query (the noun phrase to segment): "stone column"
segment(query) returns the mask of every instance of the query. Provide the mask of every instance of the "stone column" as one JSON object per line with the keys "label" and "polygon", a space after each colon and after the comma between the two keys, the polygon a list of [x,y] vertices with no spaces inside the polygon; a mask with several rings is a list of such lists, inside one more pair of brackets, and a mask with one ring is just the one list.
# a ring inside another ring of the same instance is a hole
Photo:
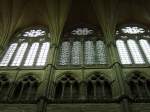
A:
{"label": "stone column", "polygon": [[107,44],[111,57],[111,66],[113,70],[115,73],[115,75],[119,85],[118,84],[119,89],[118,87],[118,93],[119,99],[121,103],[122,111],[125,112],[130,112],[128,101],[128,93],[126,87],[126,83],[124,78],[125,78],[123,74],[122,66],[119,61],[119,56],[117,50],[117,48],[115,42],[115,40],[116,42],[115,37],[111,37],[115,39],[112,40],[114,41]]}

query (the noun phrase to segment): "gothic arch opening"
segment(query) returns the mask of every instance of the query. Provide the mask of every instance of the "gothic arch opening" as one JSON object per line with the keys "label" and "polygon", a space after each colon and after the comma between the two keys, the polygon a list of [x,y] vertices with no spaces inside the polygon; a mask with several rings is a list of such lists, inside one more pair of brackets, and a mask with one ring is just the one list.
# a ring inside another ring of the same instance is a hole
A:
{"label": "gothic arch opening", "polygon": [[30,76],[27,76],[23,78],[23,79],[16,83],[16,85],[12,98],[13,100],[22,101],[35,101],[36,99],[37,90],[39,85],[39,83],[34,77]]}
{"label": "gothic arch opening", "polygon": [[102,76],[98,73],[95,73],[95,74],[91,76],[87,82],[87,98],[90,99],[96,99],[111,98],[112,96],[111,85],[107,79]]}
{"label": "gothic arch opening", "polygon": [[79,96],[79,83],[78,82],[75,78],[70,75],[65,75],[62,79],[61,77],[61,81],[60,79],[56,84],[55,97],[55,99],[77,99]]}
{"label": "gothic arch opening", "polygon": [[141,75],[142,74],[137,72],[135,73],[134,74],[131,78],[130,77],[129,84],[131,95],[134,99],[135,98],[141,99],[142,98],[146,98],[150,97],[150,80],[145,77]]}

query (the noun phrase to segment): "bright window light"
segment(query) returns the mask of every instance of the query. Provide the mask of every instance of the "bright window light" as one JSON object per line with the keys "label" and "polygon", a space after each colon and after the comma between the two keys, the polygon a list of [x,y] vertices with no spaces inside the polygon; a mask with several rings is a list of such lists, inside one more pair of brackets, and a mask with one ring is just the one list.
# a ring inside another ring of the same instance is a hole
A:
{"label": "bright window light", "polygon": [[17,49],[17,53],[11,65],[12,66],[20,66],[21,63],[23,58],[28,45],[28,43],[22,43],[18,50]]}
{"label": "bright window light", "polygon": [[30,49],[24,64],[24,66],[32,66],[34,62],[39,46],[39,43],[35,42],[37,43],[33,43]]}
{"label": "bright window light", "polygon": [[144,29],[136,26],[130,27],[131,26],[120,29],[124,32],[123,33],[133,34],[137,34],[144,33],[146,31]]}
{"label": "bright window light", "polygon": [[43,43],[40,51],[38,59],[36,65],[39,66],[44,66],[46,62],[49,50],[50,46],[50,43],[48,42],[44,42],[46,43]]}
{"label": "bright window light", "polygon": [[139,41],[139,42],[146,57],[149,63],[150,63],[150,45],[147,40],[142,39],[140,40]]}
{"label": "bright window light", "polygon": [[39,29],[38,30],[32,29],[32,30],[24,32],[23,36],[26,37],[36,37],[43,36],[47,33],[43,30]]}
{"label": "bright window light", "polygon": [[7,66],[11,59],[16,49],[18,44],[16,43],[12,43],[14,44],[11,44],[4,56],[1,62],[0,61],[0,66]]}
{"label": "bright window light", "polygon": [[127,43],[129,47],[129,49],[133,58],[135,64],[144,64],[145,63],[141,53],[137,44],[135,41],[136,40],[129,39],[127,42]]}
{"label": "bright window light", "polygon": [[128,51],[126,45],[123,40],[118,40],[116,41],[117,49],[119,54],[120,60],[122,64],[132,64]]}

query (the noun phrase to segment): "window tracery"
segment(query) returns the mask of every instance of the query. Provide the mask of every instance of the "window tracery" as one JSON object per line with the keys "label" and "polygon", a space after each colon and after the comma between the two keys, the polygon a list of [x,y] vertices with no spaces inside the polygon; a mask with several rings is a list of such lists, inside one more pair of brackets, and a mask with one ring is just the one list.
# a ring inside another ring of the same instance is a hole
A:
{"label": "window tracery", "polygon": [[91,77],[90,78],[87,83],[87,98],[92,99],[98,99],[107,98],[111,98],[112,95],[111,90],[110,83],[102,76],[98,73],[97,73]]}
{"label": "window tracery", "polygon": [[143,27],[141,27],[137,25],[127,25],[127,26],[120,28],[120,29],[117,34],[116,34],[118,38],[116,42],[117,48],[119,54],[120,60],[122,64],[149,64],[149,60],[150,56],[149,50],[146,50],[150,48],[150,44],[148,40],[149,38],[149,33],[148,29],[147,29]]}
{"label": "window tracery", "polygon": [[61,99],[59,100],[64,99],[74,99],[79,97],[79,83],[74,79],[76,78],[71,77],[73,76],[67,75],[65,76],[61,79],[61,80],[57,82],[55,92],[55,98],[57,99]]}
{"label": "window tracery", "polygon": [[143,28],[136,26],[128,26],[126,27],[125,27],[121,29],[123,33],[132,34],[137,34],[144,33],[145,32],[144,28]]}
{"label": "window tracery", "polygon": [[92,30],[88,28],[77,28],[77,29],[72,31],[73,36],[74,35],[78,35],[78,36],[82,35],[86,36],[84,35],[89,35],[93,33],[93,30]]}
{"label": "window tracery", "polygon": [[34,62],[36,54],[37,54],[38,46],[39,48],[39,43],[35,42],[37,43],[33,43],[30,49],[25,62],[24,65],[25,66],[32,66]]}
{"label": "window tracery", "polygon": [[38,81],[33,77],[31,76],[27,76],[25,77],[20,81],[16,84],[16,88],[15,89],[12,97],[11,98],[12,100],[17,101],[35,101],[36,99],[37,90],[39,85]]}
{"label": "window tracery", "polygon": [[[50,46],[47,30],[43,28],[28,28],[30,29],[26,29],[20,33],[16,36],[17,38],[12,41],[10,46],[3,57],[2,58],[0,62],[0,66],[4,66],[3,67],[7,66],[16,67],[20,66],[24,67],[33,66],[44,66],[46,63],[49,50]],[[32,37],[36,37],[37,38],[32,38]],[[17,40],[17,44],[16,42]]]}
{"label": "window tracery", "polygon": [[14,44],[11,44],[7,51],[2,59],[0,63],[0,66],[7,66],[9,63],[16,49],[18,44],[16,43],[12,43]]}
{"label": "window tracery", "polygon": [[81,58],[81,46],[82,48],[81,43],[80,41],[74,41],[72,47],[72,55],[71,59],[72,57],[71,61],[73,62],[70,62],[74,65],[78,65],[81,64],[81,60],[80,62]]}
{"label": "window tracery", "polygon": [[141,76],[140,73],[134,73],[134,74],[131,78],[129,82],[129,85],[132,97],[135,98],[146,98],[150,97],[150,87],[149,89],[150,84],[150,80],[145,78],[146,77]]}
{"label": "window tracery", "polygon": [[86,65],[106,64],[107,64],[107,58],[105,45],[103,41],[99,39],[98,35],[95,29],[90,28],[86,27],[78,27],[70,31],[69,32],[68,36],[63,39],[62,40],[59,56],[59,65],[75,65],[75,66],[83,64]]}
{"label": "window tracery", "polygon": [[45,31],[41,29],[32,29],[28,31],[25,31],[23,35],[25,37],[37,37],[46,35],[46,31]]}

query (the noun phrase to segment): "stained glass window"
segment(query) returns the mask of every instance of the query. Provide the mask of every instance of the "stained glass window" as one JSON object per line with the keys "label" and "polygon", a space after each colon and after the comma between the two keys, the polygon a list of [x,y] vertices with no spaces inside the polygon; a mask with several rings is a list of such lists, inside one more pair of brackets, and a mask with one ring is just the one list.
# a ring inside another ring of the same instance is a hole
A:
{"label": "stained glass window", "polygon": [[121,28],[120,32],[119,29],[117,35],[119,35],[119,39],[120,38],[116,43],[120,59],[121,63],[124,64],[147,64],[149,62],[150,64],[150,51],[147,49],[150,49],[150,44],[148,40],[149,38],[149,30],[144,27],[141,27],[136,25],[132,25],[130,26],[126,26],[122,28]]}
{"label": "stained glass window", "polygon": [[14,44],[11,44],[4,56],[1,62],[0,61],[0,66],[7,66],[11,59],[16,49],[18,44],[16,43],[12,43]]}
{"label": "stained glass window", "polygon": [[132,63],[127,49],[125,42],[122,40],[117,40],[116,45],[117,45],[117,49],[119,54],[120,59],[122,64],[131,64]]}
{"label": "stained glass window", "polygon": [[16,55],[11,65],[12,66],[20,66],[21,63],[26,50],[28,45],[28,43],[22,43],[18,50],[17,51]]}
{"label": "stained glass window", "polygon": [[81,56],[81,42],[79,41],[75,41],[74,43],[73,41],[72,50],[72,59],[71,60],[73,65],[79,65],[80,64]]}
{"label": "stained glass window", "polygon": [[70,42],[66,41],[64,42],[63,42],[61,46],[60,57],[59,64],[62,65],[66,65],[70,63]]}
{"label": "stained glass window", "polygon": [[44,36],[46,33],[46,31],[40,29],[34,30],[36,29],[32,29],[28,31],[25,31],[23,35],[25,37],[35,37]]}
{"label": "stained glass window", "polygon": [[62,40],[60,48],[58,65],[76,65],[80,66],[85,65],[89,66],[90,65],[103,64],[107,64],[107,60],[106,49],[105,45],[102,40],[99,40],[98,34],[96,29],[94,28],[96,27],[91,28],[87,27],[80,26],[82,27],[78,27],[70,31],[69,29],[69,31],[70,33],[67,32],[67,35],[65,35],[64,40]]}
{"label": "stained glass window", "polygon": [[129,49],[130,51],[132,56],[135,63],[136,64],[144,64],[145,63],[141,53],[137,44],[135,40],[130,39],[127,41],[128,47],[129,45]]}
{"label": "stained glass window", "polygon": [[32,66],[34,62],[35,58],[36,55],[38,50],[39,44],[40,43],[35,42],[37,43],[33,43],[30,49],[24,64],[24,66]]}
{"label": "stained glass window", "polygon": [[143,39],[142,39],[140,40],[139,41],[139,42],[144,53],[149,63],[150,63],[150,45],[147,40]]}
{"label": "stained glass window", "polygon": [[144,33],[146,31],[144,29],[140,27],[134,26],[130,27],[132,26],[128,26],[126,27],[125,27],[121,29],[123,33],[133,34],[137,34]]}
{"label": "stained glass window", "polygon": [[[10,43],[12,43],[1,60],[0,62],[0,66],[9,66],[13,67],[20,66],[20,67],[24,66],[28,67],[26,66],[45,66],[47,60],[48,52],[50,47],[50,43],[47,41],[49,41],[48,34],[47,30],[44,28],[29,28],[31,29],[26,29],[23,31],[19,33],[17,33],[16,38]],[[33,37],[38,37],[36,38],[31,38]]]}
{"label": "stained glass window", "polygon": [[48,54],[49,49],[50,45],[50,43],[48,42],[44,42],[46,43],[43,43],[41,48],[40,53],[38,57],[38,59],[36,65],[39,66],[44,66],[45,65]]}
{"label": "stained glass window", "polygon": [[96,41],[96,54],[95,54],[97,59],[96,64],[106,64],[107,63],[107,59],[105,58],[107,58],[105,48],[106,50],[105,45],[103,42],[104,41],[98,40],[100,41]]}
{"label": "stained glass window", "polygon": [[95,62],[95,53],[94,48],[93,41],[85,41],[84,51],[85,59],[85,64],[94,64]]}
{"label": "stained glass window", "polygon": [[89,35],[93,33],[93,30],[86,28],[77,28],[77,29],[72,31],[72,34],[75,35],[85,35],[83,36],[88,35]]}

